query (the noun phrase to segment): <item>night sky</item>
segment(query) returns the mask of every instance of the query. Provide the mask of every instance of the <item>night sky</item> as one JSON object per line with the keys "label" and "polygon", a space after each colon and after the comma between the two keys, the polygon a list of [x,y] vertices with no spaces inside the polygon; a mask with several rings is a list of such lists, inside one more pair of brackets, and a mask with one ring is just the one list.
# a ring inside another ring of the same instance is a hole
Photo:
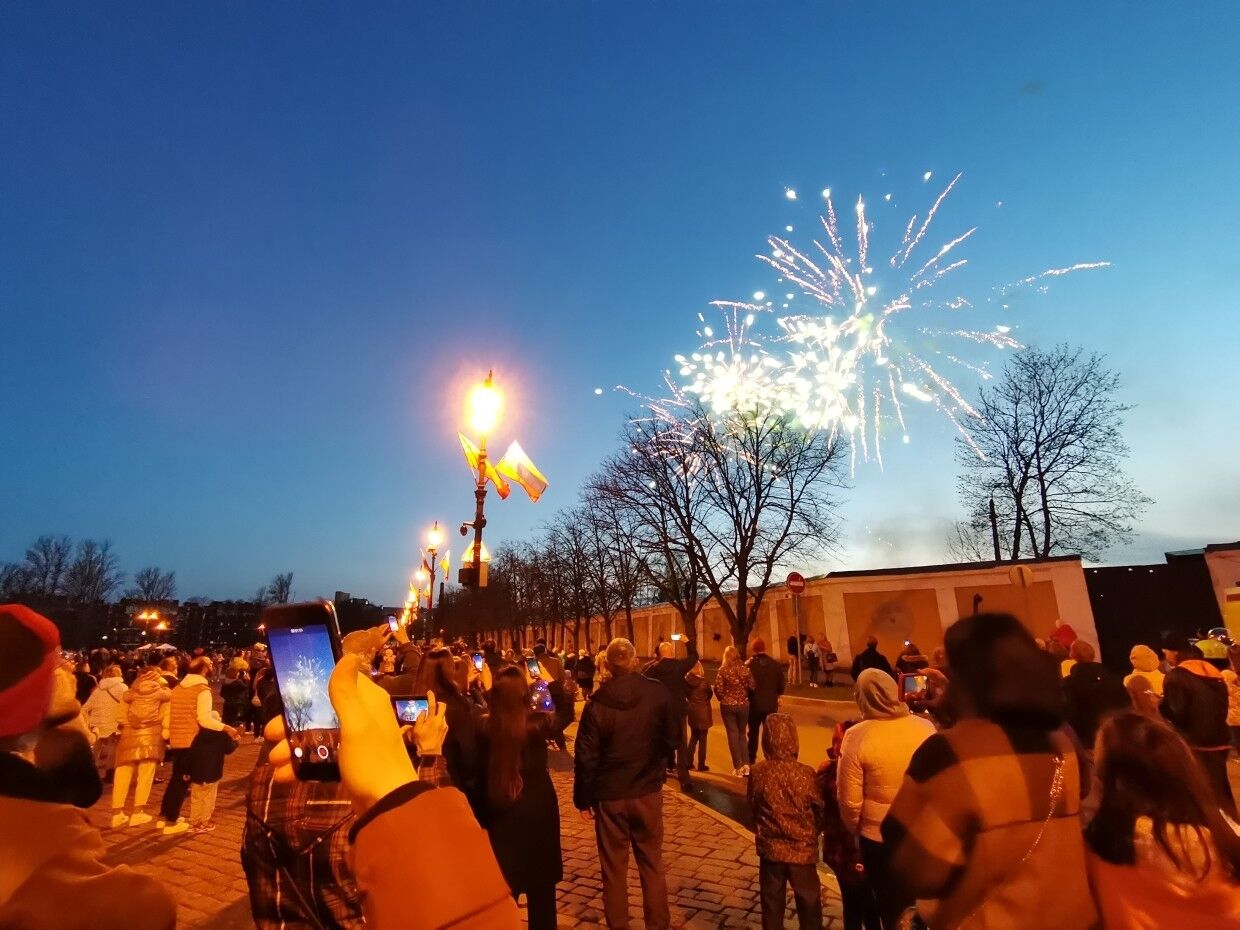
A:
{"label": "night sky", "polygon": [[[128,572],[150,563],[177,570],[180,596],[246,597],[277,571],[293,570],[298,598],[346,590],[391,603],[400,597],[423,530],[434,518],[450,528],[473,515],[469,479],[456,439],[465,387],[492,366],[510,401],[495,446],[517,437],[553,484],[541,502],[490,500],[489,542],[520,539],[574,499],[582,480],[612,447],[631,400],[616,384],[653,392],[673,354],[695,348],[696,315],[714,298],[744,298],[772,281],[753,256],[768,234],[813,222],[813,197],[787,201],[784,188],[892,198],[901,223],[958,170],[966,175],[942,215],[942,234],[980,226],[967,254],[976,289],[1075,261],[1110,260],[1112,268],[1065,278],[1011,310],[1015,336],[1045,346],[1065,340],[1105,352],[1124,376],[1134,480],[1155,500],[1132,547],[1110,553],[1111,562],[1161,560],[1161,552],[1240,536],[1235,311],[1240,285],[1240,72],[1234,60],[1240,9],[1232,0],[1194,4],[877,2],[851,3],[402,3],[382,8],[313,3],[5,4],[0,10],[0,415],[0,560],[16,560],[40,532],[112,538]],[[839,559],[808,571],[943,561],[947,524],[958,515],[950,423],[916,410],[909,445],[888,445],[884,467],[858,465]]]}

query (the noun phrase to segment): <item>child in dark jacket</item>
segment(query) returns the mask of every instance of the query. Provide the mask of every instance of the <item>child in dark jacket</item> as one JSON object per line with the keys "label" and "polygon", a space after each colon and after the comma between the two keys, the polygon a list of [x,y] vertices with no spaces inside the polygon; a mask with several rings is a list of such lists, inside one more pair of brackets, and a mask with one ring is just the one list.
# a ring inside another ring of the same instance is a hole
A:
{"label": "child in dark jacket", "polygon": [[844,721],[836,726],[828,758],[817,769],[817,778],[825,806],[823,825],[823,861],[835,874],[839,884],[843,914],[844,930],[880,930],[880,919],[872,893],[866,883],[857,835],[847,829],[840,814],[836,788],[840,749],[845,732],[857,721]]}
{"label": "child in dark jacket", "polygon": [[[215,731],[201,727],[190,748],[191,810],[191,833],[205,833],[216,829],[212,819],[215,807],[218,784],[222,777],[225,756],[235,750],[237,744],[227,731]],[[218,714],[212,713],[218,720]]]}
{"label": "child in dark jacket", "polygon": [[799,742],[795,723],[789,715],[775,713],[767,717],[763,734],[764,760],[752,767],[749,792],[755,823],[763,930],[782,928],[786,899],[786,886],[791,883],[801,930],[822,930],[821,888],[817,872],[819,834],[823,823],[824,803],[814,769],[797,761]]}

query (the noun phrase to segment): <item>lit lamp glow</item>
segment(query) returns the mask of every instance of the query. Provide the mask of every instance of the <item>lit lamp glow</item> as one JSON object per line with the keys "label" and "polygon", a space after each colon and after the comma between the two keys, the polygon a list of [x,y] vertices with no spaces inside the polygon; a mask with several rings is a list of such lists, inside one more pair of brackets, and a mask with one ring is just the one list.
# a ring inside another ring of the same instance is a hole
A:
{"label": "lit lamp glow", "polygon": [[485,381],[471,389],[467,397],[466,409],[469,426],[485,441],[486,436],[493,432],[499,421],[503,406],[503,396],[493,383],[490,372]]}

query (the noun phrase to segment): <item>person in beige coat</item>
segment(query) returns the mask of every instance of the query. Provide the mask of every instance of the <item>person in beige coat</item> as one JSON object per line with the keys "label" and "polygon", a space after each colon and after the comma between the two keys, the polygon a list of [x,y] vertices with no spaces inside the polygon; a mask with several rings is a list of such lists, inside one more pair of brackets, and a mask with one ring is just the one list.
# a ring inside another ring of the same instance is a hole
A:
{"label": "person in beige coat", "polygon": [[[165,744],[169,735],[170,693],[157,666],[148,665],[123,697],[125,711],[121,723],[112,793],[112,828],[126,826],[136,827],[150,822],[153,817],[144,810],[149,799],[155,773],[165,756]],[[131,783],[134,787],[132,814],[126,814],[125,808]]]}
{"label": "person in beige coat", "polygon": [[879,829],[901,786],[913,754],[935,731],[934,725],[924,718],[912,715],[908,706],[900,697],[896,681],[886,672],[872,668],[861,671],[857,680],[856,698],[863,720],[848,730],[841,745],[837,779],[837,797],[841,817],[847,830],[858,835],[867,880],[885,927],[893,927],[902,911],[913,904],[913,898],[893,881],[890,871],[888,850]]}

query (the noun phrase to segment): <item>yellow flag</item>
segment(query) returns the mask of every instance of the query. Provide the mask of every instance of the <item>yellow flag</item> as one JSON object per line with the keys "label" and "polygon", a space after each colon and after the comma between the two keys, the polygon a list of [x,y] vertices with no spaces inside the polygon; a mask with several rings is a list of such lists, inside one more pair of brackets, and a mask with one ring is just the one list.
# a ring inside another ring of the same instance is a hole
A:
{"label": "yellow flag", "polygon": [[[501,499],[505,499],[509,496],[511,489],[508,483],[492,464],[489,458],[486,463],[485,474],[486,479],[492,481]],[[462,433],[457,433],[467,461],[473,471],[477,476],[479,458],[481,454],[477,446]]]}
{"label": "yellow flag", "polygon": [[522,487],[533,502],[537,502],[548,486],[547,480],[528,457],[518,442],[513,441],[496,467],[499,473],[511,479]]}

